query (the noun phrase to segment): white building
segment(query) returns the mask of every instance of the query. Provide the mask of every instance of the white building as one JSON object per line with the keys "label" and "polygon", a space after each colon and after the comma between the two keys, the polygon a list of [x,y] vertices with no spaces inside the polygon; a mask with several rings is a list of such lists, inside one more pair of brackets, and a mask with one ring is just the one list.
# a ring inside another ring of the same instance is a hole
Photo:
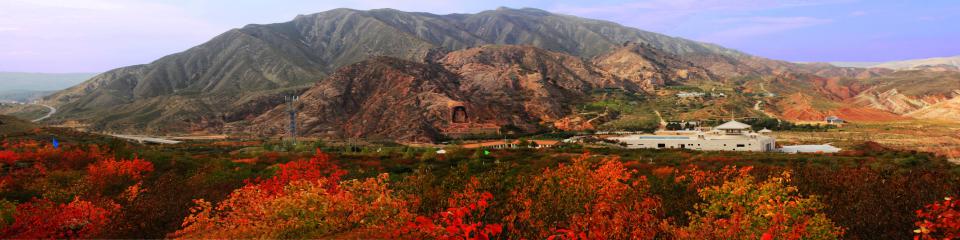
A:
{"label": "white building", "polygon": [[676,96],[682,98],[688,98],[701,97],[705,96],[705,93],[701,92],[684,92],[682,91],[678,93],[677,92]]}
{"label": "white building", "polygon": [[783,146],[779,151],[786,153],[836,153],[841,151],[843,149],[832,146],[828,144],[821,145],[801,145]]}
{"label": "white building", "polygon": [[696,131],[685,135],[630,135],[611,138],[625,144],[627,148],[674,149],[687,149],[711,151],[744,151],[767,152],[776,150],[775,138],[765,135],[771,131],[767,130],[762,133],[753,132],[750,125],[734,121],[730,121],[714,128],[714,130],[707,132]]}
{"label": "white building", "polygon": [[836,116],[827,116],[824,121],[828,124],[842,124],[846,121]]}

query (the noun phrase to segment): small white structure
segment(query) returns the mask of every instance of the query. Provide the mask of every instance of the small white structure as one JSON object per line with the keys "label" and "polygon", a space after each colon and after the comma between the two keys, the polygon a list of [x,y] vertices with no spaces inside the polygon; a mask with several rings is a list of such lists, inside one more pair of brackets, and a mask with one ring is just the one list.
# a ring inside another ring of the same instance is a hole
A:
{"label": "small white structure", "polygon": [[440,149],[436,151],[436,154],[438,154],[442,155],[447,153],[447,151],[443,149]]}
{"label": "small white structure", "polygon": [[844,124],[845,122],[846,121],[836,116],[829,116],[825,118],[825,122],[828,124]]}
{"label": "small white structure", "polygon": [[[714,130],[708,132],[696,131],[691,131],[692,134],[680,135],[629,135],[621,137],[610,138],[625,144],[627,148],[674,149],[687,149],[711,151],[748,151],[763,152],[774,151],[776,146],[774,138],[760,133],[753,132],[750,125],[735,121],[730,121],[714,128]],[[766,133],[773,132],[768,130]]]}
{"label": "small white structure", "polygon": [[824,144],[822,145],[800,145],[784,146],[778,150],[782,152],[787,153],[837,153],[843,149],[832,146],[828,144]]}
{"label": "small white structure", "polygon": [[705,93],[701,92],[684,92],[682,91],[676,94],[677,97],[685,98],[700,97],[706,96],[705,95]]}

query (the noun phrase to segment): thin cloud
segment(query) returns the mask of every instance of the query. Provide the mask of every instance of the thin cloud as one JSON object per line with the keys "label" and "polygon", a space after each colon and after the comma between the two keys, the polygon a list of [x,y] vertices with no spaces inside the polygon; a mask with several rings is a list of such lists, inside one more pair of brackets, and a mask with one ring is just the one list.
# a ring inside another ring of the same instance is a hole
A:
{"label": "thin cloud", "polygon": [[782,0],[778,1],[764,0],[647,0],[617,4],[584,6],[565,4],[558,4],[549,10],[553,11],[568,14],[609,20],[644,29],[663,32],[672,30],[694,19],[718,15],[741,15],[761,11],[825,5],[847,3],[855,0]]}
{"label": "thin cloud", "polygon": [[748,17],[746,18],[731,18],[718,21],[718,23],[736,25],[735,27],[710,34],[697,39],[710,42],[726,42],[735,41],[739,39],[754,37],[814,26],[826,24],[833,22],[833,20],[829,19],[809,17]]}
{"label": "thin cloud", "polygon": [[679,15],[691,15],[697,13],[723,11],[749,11],[771,9],[798,7],[841,3],[850,2],[850,0],[794,0],[780,1],[758,0],[650,0],[644,1],[587,7],[583,6],[564,4],[559,4],[551,9],[552,11],[577,15],[632,13],[663,12],[684,13]]}

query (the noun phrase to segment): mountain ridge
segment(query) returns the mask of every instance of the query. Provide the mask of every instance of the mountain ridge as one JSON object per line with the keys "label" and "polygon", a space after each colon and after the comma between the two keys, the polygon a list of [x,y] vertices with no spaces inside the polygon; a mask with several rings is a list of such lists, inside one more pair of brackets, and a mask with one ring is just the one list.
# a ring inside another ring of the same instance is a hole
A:
{"label": "mountain ridge", "polygon": [[[422,142],[434,141],[449,134],[449,129],[459,127],[469,131],[486,126],[515,126],[523,131],[534,132],[541,130],[538,123],[555,121],[569,114],[570,106],[587,98],[589,92],[594,89],[615,88],[638,92],[640,87],[630,80],[609,78],[586,61],[569,55],[528,46],[504,45],[487,45],[448,53],[435,61],[423,63],[389,57],[376,57],[341,68],[327,80],[319,83],[301,95],[298,118],[302,119],[301,134],[317,136],[378,138]],[[248,123],[237,123],[248,127],[240,128],[238,132],[256,132],[267,135],[287,134],[287,106],[280,105]],[[462,122],[455,119],[460,110],[464,116]]]}
{"label": "mountain ridge", "polygon": [[[793,102],[827,106],[838,106],[846,112],[889,118],[899,116],[880,104],[856,104],[848,100],[879,83],[867,80],[895,73],[884,69],[840,68],[825,64],[799,64],[753,56],[720,46],[640,30],[611,22],[550,13],[542,10],[501,8],[472,14],[452,14],[442,15],[383,9],[367,10],[339,9],[299,16],[285,23],[251,24],[225,32],[202,44],[146,64],[116,69],[98,75],[83,83],[45,98],[46,102],[61,109],[50,121],[80,120],[91,124],[92,129],[104,131],[129,131],[147,133],[219,132],[236,130],[238,123],[255,122],[271,131],[258,131],[276,135],[283,131],[279,108],[285,97],[306,94],[320,101],[330,101],[329,96],[310,92],[318,87],[338,89],[325,81],[356,84],[361,80],[340,74],[344,67],[369,76],[405,75],[417,79],[418,73],[430,69],[440,72],[429,76],[455,76],[442,78],[476,83],[515,102],[492,99],[473,99],[483,111],[517,115],[517,119],[499,119],[478,123],[518,127],[526,132],[540,129],[572,112],[569,108],[586,100],[589,90],[609,84],[633,94],[649,94],[666,85],[717,86],[736,92],[745,90],[743,84],[767,83],[782,96],[801,93]],[[345,129],[336,135],[342,137],[395,137],[418,141],[438,138],[438,132],[450,127],[435,115],[424,114],[415,109],[407,109],[403,116],[421,118],[405,120],[427,122],[411,131],[394,131],[377,127],[384,123]],[[788,116],[818,117],[834,110],[789,106],[790,98],[776,98],[770,103]],[[381,72],[365,72],[355,65],[375,58]],[[344,120],[319,118],[313,128],[324,129],[325,125],[345,124]],[[370,113],[364,111],[343,113],[367,120]],[[568,78],[578,81],[588,79],[590,87],[577,87],[575,82],[565,82]],[[419,95],[383,94],[397,100],[408,99]],[[378,96],[365,96],[350,101],[389,100]],[[531,103],[525,96],[559,98]],[[529,84],[507,88],[497,85],[508,82]],[[388,67],[415,64],[427,64],[419,67]],[[486,109],[494,105],[504,107],[504,111]],[[430,83],[441,84],[428,79],[418,79]],[[447,64],[440,70],[434,64]],[[450,93],[466,94],[461,89]],[[532,62],[526,56],[536,56]]]}
{"label": "mountain ridge", "polygon": [[[432,53],[491,44],[521,45],[529,43],[541,48],[587,56],[599,55],[620,46],[619,40],[643,42],[672,53],[704,52],[704,54],[725,53],[740,56],[737,51],[625,27],[615,23],[540,12],[533,16],[527,15],[531,11],[502,8],[473,14],[438,15],[426,13],[408,13],[390,9],[364,11],[348,9],[340,9],[299,16],[288,22],[268,24],[252,24],[225,32],[202,44],[179,53],[166,56],[150,63],[111,70],[79,85],[47,97],[45,101],[62,109],[52,120],[80,119],[91,122],[96,129],[111,130],[134,128],[151,130],[168,129],[175,131],[187,131],[219,118],[240,119],[253,117],[260,107],[252,107],[263,101],[275,102],[279,95],[296,93],[323,79],[337,68],[375,56],[387,56],[422,62]],[[183,127],[157,127],[158,123]],[[214,98],[230,96],[229,101]],[[554,27],[540,30],[546,24]],[[560,43],[556,39],[570,39]]]}
{"label": "mountain ridge", "polygon": [[938,57],[928,58],[912,59],[882,62],[829,62],[829,64],[840,67],[878,68],[885,68],[897,70],[908,70],[915,69],[922,66],[931,66],[944,65],[956,67],[960,67],[960,55],[956,56]]}

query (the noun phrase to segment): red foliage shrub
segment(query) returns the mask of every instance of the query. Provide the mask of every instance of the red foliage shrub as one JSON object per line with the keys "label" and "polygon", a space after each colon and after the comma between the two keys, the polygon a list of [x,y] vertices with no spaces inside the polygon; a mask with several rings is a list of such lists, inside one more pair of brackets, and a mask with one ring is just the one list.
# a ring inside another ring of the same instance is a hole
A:
{"label": "red foliage shrub", "polygon": [[11,151],[7,150],[0,150],[0,163],[7,164],[12,164],[18,160],[19,160],[19,158],[16,152]]}
{"label": "red foliage shrub", "polygon": [[45,166],[51,169],[81,169],[91,163],[104,159],[109,159],[107,151],[97,145],[90,145],[85,149],[80,147],[67,150],[60,148],[56,149],[47,156],[39,156],[40,160],[44,163]]}
{"label": "red foliage shrub", "polygon": [[154,169],[153,163],[136,158],[132,160],[121,160],[109,159],[97,162],[88,166],[87,171],[87,177],[93,184],[102,185],[133,180],[134,181],[138,181],[142,179],[145,173],[152,172]]}
{"label": "red foliage shrub", "polygon": [[74,170],[81,169],[89,164],[99,160],[107,158],[107,151],[98,145],[63,147],[58,148],[48,145],[43,145],[35,141],[5,142],[3,146],[4,151],[0,151],[0,162],[7,163],[12,163],[15,161],[28,161],[41,164],[45,168],[51,170],[58,170],[67,169]]}
{"label": "red foliage shrub", "polygon": [[34,200],[17,206],[13,223],[2,231],[2,238],[26,238],[30,239],[45,238],[89,238],[94,236],[102,230],[109,222],[111,214],[118,210],[120,206],[110,203],[104,207],[96,205],[90,202],[77,199],[67,204],[58,204],[45,200]]}
{"label": "red foliage shrub", "polygon": [[[332,163],[329,155],[323,152],[318,149],[313,157],[308,160],[298,160],[279,165],[277,171],[274,176],[268,179],[264,180],[259,179],[248,184],[256,184],[262,189],[270,194],[278,193],[282,191],[284,186],[291,182],[301,180],[315,180],[325,178],[330,182],[338,182],[341,176],[345,175],[346,171],[340,169],[336,164]],[[331,191],[336,190],[337,184],[329,184],[328,187]]]}
{"label": "red foliage shrub", "polygon": [[915,239],[955,239],[960,238],[960,202],[948,197],[943,201],[927,205],[923,209],[915,211],[919,220],[914,224],[919,228],[915,230]]}
{"label": "red foliage shrub", "polygon": [[450,206],[446,211],[436,214],[431,217],[419,216],[413,221],[400,228],[396,234],[401,235],[413,235],[419,238],[444,239],[479,239],[486,240],[502,233],[503,229],[502,224],[489,224],[482,221],[490,204],[489,201],[493,199],[493,195],[488,192],[478,192],[479,182],[476,178],[472,178],[463,192],[454,194],[448,201]]}

